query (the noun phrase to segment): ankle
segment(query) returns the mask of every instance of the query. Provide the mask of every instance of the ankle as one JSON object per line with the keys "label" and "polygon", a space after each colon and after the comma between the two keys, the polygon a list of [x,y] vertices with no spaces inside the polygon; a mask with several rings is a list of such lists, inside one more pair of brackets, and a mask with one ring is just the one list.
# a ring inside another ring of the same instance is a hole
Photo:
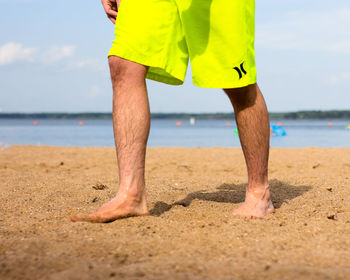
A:
{"label": "ankle", "polygon": [[144,177],[140,174],[139,173],[136,177],[135,173],[134,176],[123,176],[123,177],[119,182],[119,188],[118,193],[121,193],[131,198],[142,198],[145,192],[145,182]]}
{"label": "ankle", "polygon": [[271,195],[270,194],[270,189],[268,184],[264,185],[260,185],[248,186],[246,192],[247,195],[252,196],[255,198],[257,198],[265,200],[270,200]]}
{"label": "ankle", "polygon": [[125,199],[134,201],[135,202],[140,202],[145,199],[145,188],[120,188],[117,194],[117,196],[119,196]]}

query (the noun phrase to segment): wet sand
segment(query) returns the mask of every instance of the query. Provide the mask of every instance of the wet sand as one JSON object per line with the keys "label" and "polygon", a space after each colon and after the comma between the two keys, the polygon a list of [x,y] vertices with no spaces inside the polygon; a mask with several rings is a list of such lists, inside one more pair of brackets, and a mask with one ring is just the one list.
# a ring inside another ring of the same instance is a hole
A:
{"label": "wet sand", "polygon": [[350,279],[350,149],[307,148],[303,149],[272,149],[270,159],[270,183],[276,212],[263,219],[247,220],[232,216],[230,212],[242,202],[247,181],[244,160],[241,150],[236,148],[149,148],[147,155],[146,181],[150,216],[128,218],[105,224],[71,223],[68,216],[73,213],[93,211],[115,195],[118,179],[114,148],[71,148],[24,146],[12,146],[6,149],[0,149],[0,279],[270,279]]}

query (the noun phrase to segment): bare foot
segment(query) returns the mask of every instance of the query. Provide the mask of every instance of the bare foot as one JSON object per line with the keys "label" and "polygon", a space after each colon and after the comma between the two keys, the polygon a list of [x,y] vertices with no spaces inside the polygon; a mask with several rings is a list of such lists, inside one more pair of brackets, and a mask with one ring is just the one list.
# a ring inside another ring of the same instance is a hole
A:
{"label": "bare foot", "polygon": [[118,219],[134,216],[141,216],[149,214],[148,210],[145,195],[142,199],[137,199],[134,197],[123,194],[118,193],[115,198],[101,206],[96,212],[89,214],[80,213],[76,215],[71,215],[70,219],[74,222],[81,221],[83,222],[100,223],[112,222]]}
{"label": "bare foot", "polygon": [[270,192],[268,187],[265,191],[255,190],[247,190],[246,195],[245,202],[241,206],[234,210],[233,209],[233,214],[247,219],[261,218],[265,216],[270,213],[274,212],[274,207],[270,198]]}

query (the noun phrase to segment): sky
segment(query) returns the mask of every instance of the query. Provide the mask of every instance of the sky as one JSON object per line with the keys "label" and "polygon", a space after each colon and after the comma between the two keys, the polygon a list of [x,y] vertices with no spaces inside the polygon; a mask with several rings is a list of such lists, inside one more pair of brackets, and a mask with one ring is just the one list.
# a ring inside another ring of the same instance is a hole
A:
{"label": "sky", "polygon": [[[114,36],[114,26],[106,17],[100,0],[62,0],[58,1],[30,0],[0,0],[0,112],[110,112],[112,108],[112,92],[107,59],[107,54]],[[350,110],[350,0],[256,0],[256,59],[258,75],[258,83],[265,97],[270,112],[279,112],[305,110]],[[190,113],[213,112],[229,112],[233,109],[221,89],[207,89],[194,86],[191,79],[191,70],[189,66],[184,86],[173,86],[147,80],[148,93],[152,112],[186,112]]]}

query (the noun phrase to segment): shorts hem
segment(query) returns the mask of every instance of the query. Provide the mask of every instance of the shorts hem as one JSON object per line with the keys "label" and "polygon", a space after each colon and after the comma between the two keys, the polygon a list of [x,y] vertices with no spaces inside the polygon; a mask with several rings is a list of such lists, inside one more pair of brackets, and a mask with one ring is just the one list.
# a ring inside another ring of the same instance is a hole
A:
{"label": "shorts hem", "polygon": [[185,82],[179,79],[172,78],[168,78],[164,76],[151,72],[148,71],[146,78],[152,80],[160,82],[171,85],[181,85]]}
{"label": "shorts hem", "polygon": [[[169,71],[168,67],[165,67],[158,63],[154,63],[154,58],[148,59],[145,57],[139,58],[141,57],[134,52],[130,51],[130,49],[126,52],[119,48],[117,49],[113,49],[113,48],[108,52],[108,57],[113,56],[117,56],[130,61],[144,65],[150,67],[146,75],[146,78],[152,80],[164,83],[171,85],[182,85],[185,81],[180,78],[178,78],[178,75],[174,74],[173,71]],[[165,72],[170,76],[168,77],[167,77],[161,74],[153,72],[153,68],[157,68]]]}
{"label": "shorts hem", "polygon": [[248,86],[254,84],[256,84],[257,80],[256,79],[252,79],[245,82],[220,82],[214,81],[216,82],[211,82],[203,83],[192,80],[193,84],[198,87],[205,88],[214,88],[223,89],[240,88]]}

